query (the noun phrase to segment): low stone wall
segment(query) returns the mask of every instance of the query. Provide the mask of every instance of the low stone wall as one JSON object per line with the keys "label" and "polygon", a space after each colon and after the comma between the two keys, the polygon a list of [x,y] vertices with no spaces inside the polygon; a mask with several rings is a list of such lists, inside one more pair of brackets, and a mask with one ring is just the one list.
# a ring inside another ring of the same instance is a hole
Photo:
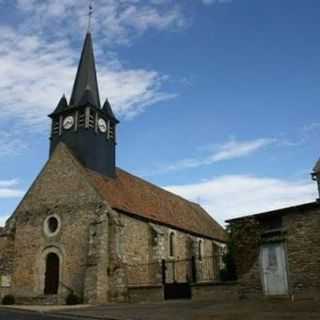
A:
{"label": "low stone wall", "polygon": [[156,302],[163,301],[164,299],[164,293],[163,286],[161,285],[153,285],[151,286],[129,286],[128,290],[129,298],[129,302],[132,303],[143,303]]}
{"label": "low stone wall", "polygon": [[[201,300],[224,301],[237,300],[239,299],[239,286],[237,282],[205,282],[201,283],[191,284],[192,296],[192,300],[198,301]],[[144,303],[157,302],[164,301],[164,290],[162,285],[156,285],[154,286],[131,286],[128,288],[129,296],[129,303]]]}
{"label": "low stone wall", "polygon": [[305,300],[312,300],[319,301],[320,299],[320,288],[316,287],[311,287],[307,288],[301,287],[296,287],[290,296],[290,299],[294,301]]}
{"label": "low stone wall", "polygon": [[192,300],[207,300],[222,301],[239,300],[239,287],[237,282],[207,282],[205,283],[198,283],[192,285]]}

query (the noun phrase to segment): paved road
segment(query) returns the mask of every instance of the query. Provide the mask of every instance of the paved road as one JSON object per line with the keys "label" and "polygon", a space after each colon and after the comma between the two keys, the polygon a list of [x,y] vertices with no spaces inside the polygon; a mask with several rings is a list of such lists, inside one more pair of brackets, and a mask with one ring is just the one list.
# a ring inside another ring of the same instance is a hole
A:
{"label": "paved road", "polygon": [[[53,312],[52,314],[36,312],[35,313],[11,310],[0,307],[0,320],[49,320],[92,319],[94,318],[104,320],[108,319],[129,320],[312,320],[320,320],[320,305],[319,301],[296,301],[294,302],[278,300],[274,301],[249,301],[219,302],[209,301],[205,302],[185,301],[148,304],[114,304],[80,308],[65,310],[47,310],[47,312]],[[81,317],[77,319],[77,315]]]}
{"label": "paved road", "polygon": [[77,319],[72,317],[57,316],[49,315],[38,312],[28,312],[9,310],[5,310],[0,308],[0,320],[64,320]]}
{"label": "paved road", "polygon": [[79,314],[83,317],[95,317],[102,320],[108,319],[131,320],[312,320],[320,320],[320,305],[318,301],[304,301],[293,303],[289,301],[251,301],[219,302],[209,301],[205,302],[187,301],[181,301],[177,302],[173,301],[169,303],[147,304],[124,304],[99,306],[75,310],[63,311],[64,315],[68,314],[73,315]]}

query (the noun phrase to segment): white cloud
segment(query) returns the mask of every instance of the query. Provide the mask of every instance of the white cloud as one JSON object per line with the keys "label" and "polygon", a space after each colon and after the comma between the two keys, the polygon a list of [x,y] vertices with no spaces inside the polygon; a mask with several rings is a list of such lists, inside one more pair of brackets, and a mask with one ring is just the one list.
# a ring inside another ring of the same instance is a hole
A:
{"label": "white cloud", "polygon": [[[0,180],[0,199],[8,199],[21,198],[25,195],[25,191],[20,188],[19,187],[19,180],[15,178],[14,179],[4,180]],[[0,226],[4,226],[7,219],[9,218],[10,214],[6,213],[2,213],[1,215],[0,213]]]}
{"label": "white cloud", "polygon": [[282,179],[244,175],[225,175],[203,182],[186,185],[166,186],[165,188],[186,198],[192,201],[200,203],[210,214],[222,224],[225,220],[242,215],[252,214],[313,201],[317,198],[316,185],[310,181],[291,181]]}
{"label": "white cloud", "polygon": [[248,141],[242,141],[232,140],[218,146],[215,146],[213,151],[206,155],[201,157],[197,157],[180,160],[173,164],[167,166],[163,166],[153,171],[152,174],[157,174],[186,169],[190,168],[194,168],[202,166],[210,165],[217,162],[230,160],[247,156],[267,146],[276,142],[276,140],[274,139],[261,138],[261,139],[252,140]]}
{"label": "white cloud", "polygon": [[0,187],[0,198],[4,199],[13,198],[18,198],[23,196],[24,193],[25,192],[19,189],[8,188],[4,188]]}
{"label": "white cloud", "polygon": [[[0,106],[1,117],[11,118],[18,117],[26,124],[33,127],[47,127],[46,115],[52,112],[63,92],[70,93],[75,75],[80,52],[71,48],[69,43],[65,41],[48,41],[36,35],[30,36],[21,35],[11,28],[0,28],[0,94],[2,102]],[[175,96],[161,91],[161,87],[166,78],[157,72],[140,69],[130,69],[122,67],[120,62],[115,58],[103,58],[108,61],[102,66],[98,64],[98,74],[100,82],[100,89],[103,99],[108,95],[115,112],[122,117],[131,117],[141,112],[148,106],[158,101],[171,98]],[[98,61],[102,60],[102,53],[100,53]]]}
{"label": "white cloud", "polygon": [[[94,0],[94,32],[103,38],[108,46],[123,43],[128,44],[136,37],[151,29],[158,30],[174,30],[184,27],[184,16],[179,6],[172,1],[155,1],[147,2],[139,0]],[[63,36],[67,33],[70,36],[78,35],[80,30],[85,30],[87,25],[88,0],[21,0],[17,0],[17,8],[31,17],[24,22],[23,29],[32,32],[41,30],[42,32],[48,30],[58,36]]]}
{"label": "white cloud", "polygon": [[320,123],[318,122],[314,122],[305,125],[297,130],[295,136],[292,136],[288,137],[288,136],[283,134],[280,138],[279,136],[278,142],[280,146],[293,147],[299,147],[299,146],[307,144],[311,139],[316,139],[319,135],[320,127]]}
{"label": "white cloud", "polygon": [[220,4],[227,4],[232,3],[232,0],[202,0],[202,3],[205,5]]}
{"label": "white cloud", "polygon": [[246,156],[276,141],[273,139],[256,139],[258,140],[246,141],[238,141],[232,140],[221,146],[220,147],[218,152],[212,155],[209,159],[214,162],[228,160],[241,157]]}
{"label": "white cloud", "polygon": [[1,214],[0,217],[0,226],[4,226],[5,224],[5,223],[9,217],[11,215],[7,214]]}
{"label": "white cloud", "polygon": [[18,179],[12,179],[8,180],[0,180],[0,188],[3,187],[12,187],[18,185],[19,181]]}
{"label": "white cloud", "polygon": [[[0,26],[0,93],[2,100],[0,108],[1,118],[9,119],[13,117],[18,117],[28,126],[43,128],[49,128],[46,115],[52,111],[63,93],[70,94],[80,53],[80,48],[75,49],[74,45],[85,32],[88,19],[88,0],[16,0],[9,4],[16,10],[20,12],[20,20],[13,28]],[[172,0],[155,0],[148,2],[137,0],[95,0],[94,5],[94,35],[97,55],[100,90],[103,100],[108,96],[115,112],[119,117],[130,118],[142,112],[149,106],[157,102],[175,97],[175,94],[163,92],[162,88],[167,77],[156,71],[136,68],[124,67],[114,54],[104,48],[120,44],[130,44],[132,40],[150,30],[176,30],[184,27],[184,16],[179,5],[174,4]]]}
{"label": "white cloud", "polygon": [[13,198],[18,198],[23,196],[24,195],[24,191],[19,188],[18,187],[18,180],[16,179],[12,179],[10,180],[0,180],[0,198],[4,199]]}

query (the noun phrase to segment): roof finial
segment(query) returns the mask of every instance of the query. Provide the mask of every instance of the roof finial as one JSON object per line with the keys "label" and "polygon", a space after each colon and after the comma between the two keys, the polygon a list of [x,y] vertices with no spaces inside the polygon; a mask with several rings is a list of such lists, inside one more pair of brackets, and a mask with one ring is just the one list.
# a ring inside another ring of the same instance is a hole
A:
{"label": "roof finial", "polygon": [[93,0],[89,0],[89,6],[88,21],[88,28],[87,32],[90,33],[91,29],[92,19],[93,11],[94,13],[93,6]]}

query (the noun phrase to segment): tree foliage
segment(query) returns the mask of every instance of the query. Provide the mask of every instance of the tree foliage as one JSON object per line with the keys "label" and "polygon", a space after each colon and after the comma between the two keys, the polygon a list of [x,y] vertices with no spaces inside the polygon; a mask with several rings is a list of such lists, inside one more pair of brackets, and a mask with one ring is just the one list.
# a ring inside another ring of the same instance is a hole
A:
{"label": "tree foliage", "polygon": [[223,281],[233,281],[237,280],[237,273],[235,259],[235,252],[236,248],[234,239],[232,233],[231,227],[227,227],[228,239],[226,250],[224,254],[222,260],[223,258],[224,267],[220,272],[220,279]]}

